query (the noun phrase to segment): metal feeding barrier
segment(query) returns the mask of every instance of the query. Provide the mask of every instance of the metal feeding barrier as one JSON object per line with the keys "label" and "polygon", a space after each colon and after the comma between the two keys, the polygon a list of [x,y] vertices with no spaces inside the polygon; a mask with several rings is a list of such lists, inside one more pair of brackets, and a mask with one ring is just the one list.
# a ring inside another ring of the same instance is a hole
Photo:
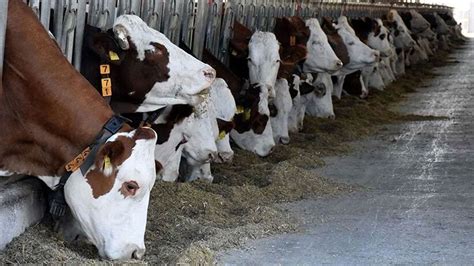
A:
{"label": "metal feeding barrier", "polygon": [[[433,12],[452,13],[452,8],[446,6],[415,3],[411,1],[357,0],[353,1],[345,0],[22,0],[31,7],[46,29],[51,31],[67,59],[79,70],[81,61],[81,52],[84,33],[84,28],[86,24],[105,30],[112,28],[114,22],[117,17],[124,14],[131,14],[139,16],[152,28],[163,33],[176,45],[186,45],[197,58],[201,58],[204,47],[208,50],[222,62],[227,63],[228,47],[231,39],[234,21],[238,21],[253,31],[272,31],[274,27],[276,18],[287,16],[299,16],[303,19],[329,17],[336,18],[343,15],[353,18],[364,16],[379,17],[387,13],[390,9],[403,10],[415,9],[421,12]],[[0,71],[3,62],[3,58],[8,1],[0,0]]]}

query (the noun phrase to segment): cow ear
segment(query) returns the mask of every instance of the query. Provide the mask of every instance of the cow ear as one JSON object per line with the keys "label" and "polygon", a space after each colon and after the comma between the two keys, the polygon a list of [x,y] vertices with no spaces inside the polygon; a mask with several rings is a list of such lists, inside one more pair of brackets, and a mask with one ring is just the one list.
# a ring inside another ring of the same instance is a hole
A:
{"label": "cow ear", "polygon": [[108,142],[102,146],[97,155],[96,160],[96,168],[100,169],[105,175],[109,176],[112,174],[119,164],[118,159],[122,157],[125,152],[125,146],[122,142],[117,140],[118,141],[114,141]]}
{"label": "cow ear", "polygon": [[86,45],[103,60],[109,63],[119,65],[124,57],[124,50],[123,52],[115,41],[114,38],[107,33],[103,32],[97,32],[92,37],[88,39]]}
{"label": "cow ear", "polygon": [[151,45],[154,46],[154,49],[146,50],[145,53],[145,62],[149,63],[150,64],[155,65],[161,62],[167,65],[169,61],[169,53],[165,46],[162,45],[158,43],[152,42]]}

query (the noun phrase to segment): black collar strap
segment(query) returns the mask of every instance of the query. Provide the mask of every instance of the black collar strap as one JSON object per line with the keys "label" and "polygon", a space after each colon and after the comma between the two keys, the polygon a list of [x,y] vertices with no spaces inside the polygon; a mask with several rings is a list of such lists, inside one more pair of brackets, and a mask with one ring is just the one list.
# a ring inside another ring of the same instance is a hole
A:
{"label": "black collar strap", "polygon": [[64,186],[71,175],[75,170],[80,169],[83,175],[85,175],[87,171],[93,164],[98,150],[101,144],[105,143],[110,137],[118,132],[126,121],[126,118],[116,115],[115,115],[110,118],[96,138],[94,142],[90,145],[74,159],[66,165],[67,172],[61,177],[60,181],[53,190],[50,196],[49,202],[50,204],[50,208],[49,212],[56,217],[62,217],[65,213],[67,204],[66,203],[64,195]]}
{"label": "black collar strap", "polygon": [[144,117],[141,125],[144,125],[150,127],[158,118],[163,112],[164,111],[166,107],[162,107],[162,108],[152,111],[144,113],[146,114],[146,119],[144,115]]}

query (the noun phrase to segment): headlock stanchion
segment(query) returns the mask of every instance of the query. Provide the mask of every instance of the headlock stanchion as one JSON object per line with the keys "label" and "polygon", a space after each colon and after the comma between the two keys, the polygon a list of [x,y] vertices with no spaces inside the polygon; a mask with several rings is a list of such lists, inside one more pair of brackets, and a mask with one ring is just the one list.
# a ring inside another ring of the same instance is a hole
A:
{"label": "headlock stanchion", "polygon": [[[66,57],[78,70],[80,67],[82,42],[85,23],[103,30],[111,29],[117,16],[124,14],[133,14],[139,16],[151,27],[163,33],[176,45],[183,43],[189,48],[196,57],[201,58],[204,47],[208,50],[222,62],[227,63],[229,41],[232,37],[233,24],[235,20],[245,25],[253,31],[273,31],[275,23],[275,18],[286,16],[299,16],[303,19],[329,17],[335,19],[342,15],[352,18],[364,16],[379,17],[385,14],[391,9],[406,11],[414,9],[420,12],[436,12],[452,14],[452,8],[446,6],[416,3],[405,1],[380,0],[234,0],[85,0],[24,0],[29,4],[45,27],[52,32]],[[3,53],[3,34],[0,27],[0,48]],[[3,12],[6,8],[7,0],[1,0],[0,4]],[[2,19],[6,19],[6,14],[2,14]],[[54,17],[50,16],[54,9]]]}

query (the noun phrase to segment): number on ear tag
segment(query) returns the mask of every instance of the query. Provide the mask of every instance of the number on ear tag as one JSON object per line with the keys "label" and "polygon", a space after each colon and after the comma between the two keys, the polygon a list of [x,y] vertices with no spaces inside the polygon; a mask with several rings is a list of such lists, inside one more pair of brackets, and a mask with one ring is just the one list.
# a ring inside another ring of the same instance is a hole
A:
{"label": "number on ear tag", "polygon": [[110,60],[115,61],[119,60],[120,59],[117,53],[113,52],[114,51],[109,51],[109,56]]}
{"label": "number on ear tag", "polygon": [[103,78],[101,79],[102,91],[102,96],[107,97],[112,95],[112,88],[111,79],[109,78]]}
{"label": "number on ear tag", "polygon": [[106,75],[104,74],[110,74],[110,65],[108,64],[101,64],[100,67],[100,74]]}
{"label": "number on ear tag", "polygon": [[290,46],[295,46],[296,44],[296,36],[290,36]]}
{"label": "number on ear tag", "polygon": [[221,140],[225,138],[226,134],[226,132],[222,130],[222,131],[219,132],[219,134],[218,139]]}

